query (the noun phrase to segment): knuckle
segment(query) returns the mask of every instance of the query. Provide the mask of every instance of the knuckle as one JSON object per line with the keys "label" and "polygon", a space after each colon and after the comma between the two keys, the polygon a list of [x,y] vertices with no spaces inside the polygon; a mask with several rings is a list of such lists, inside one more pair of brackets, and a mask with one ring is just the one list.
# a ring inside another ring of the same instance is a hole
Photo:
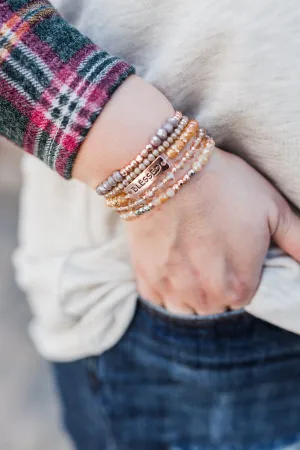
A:
{"label": "knuckle", "polygon": [[253,281],[247,277],[237,276],[233,284],[230,296],[230,305],[234,307],[242,307],[248,304],[253,296],[255,292],[255,287]]}
{"label": "knuckle", "polygon": [[202,287],[198,288],[197,295],[195,298],[195,307],[201,314],[206,315],[214,314],[223,311],[222,300],[224,296],[220,294],[221,290],[213,292]]}
{"label": "knuckle", "polygon": [[276,200],[275,204],[276,206],[276,218],[274,221],[274,230],[272,230],[272,234],[274,237],[280,230],[280,234],[283,236],[287,235],[292,225],[292,219],[293,219],[292,215],[291,210],[287,202],[280,195]]}
{"label": "knuckle", "polygon": [[207,295],[202,292],[202,294],[200,295],[195,296],[195,301],[194,299],[195,307],[195,308],[203,313],[209,313],[210,309],[212,308],[212,304],[209,300]]}
{"label": "knuckle", "polygon": [[292,215],[290,210],[288,206],[286,206],[280,211],[279,216],[279,226],[281,230],[281,234],[283,235],[287,235],[291,227],[292,223]]}
{"label": "knuckle", "polygon": [[201,311],[202,314],[213,314],[217,311],[219,311],[225,294],[224,285],[219,279],[219,281],[215,279],[213,283],[210,281],[203,281],[203,283],[194,285],[193,290],[194,294],[193,296],[197,310]]}
{"label": "knuckle", "polygon": [[183,291],[185,291],[185,295],[188,302],[195,310],[200,311],[205,314],[209,309],[211,305],[210,304],[209,298],[205,289],[197,280],[195,280]]}

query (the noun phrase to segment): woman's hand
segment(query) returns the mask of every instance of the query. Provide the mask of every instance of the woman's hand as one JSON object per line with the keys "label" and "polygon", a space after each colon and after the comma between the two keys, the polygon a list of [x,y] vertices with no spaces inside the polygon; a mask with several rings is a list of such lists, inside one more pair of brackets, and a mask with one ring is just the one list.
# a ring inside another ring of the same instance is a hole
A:
{"label": "woman's hand", "polygon": [[[135,267],[139,291],[142,296],[175,312],[205,314],[221,312],[227,307],[239,308],[250,301],[259,283],[264,258],[272,235],[282,249],[300,261],[300,221],[291,211],[284,199],[264,178],[242,160],[218,149],[201,174],[194,177],[172,200],[128,225],[133,263]],[[94,188],[115,170],[127,164],[146,144],[156,128],[175,112],[165,96],[154,87],[134,75],[123,83],[106,106],[87,136],[76,159],[72,175]]]}
{"label": "woman's hand", "polygon": [[300,262],[300,221],[290,209],[287,203],[274,187],[250,166],[241,159],[217,149],[207,166],[168,203],[128,224],[132,258],[136,273],[139,292],[143,298],[160,305],[175,313],[213,314],[224,311],[228,307],[234,309],[243,307],[250,302],[259,284],[264,259],[272,236],[280,247]]}

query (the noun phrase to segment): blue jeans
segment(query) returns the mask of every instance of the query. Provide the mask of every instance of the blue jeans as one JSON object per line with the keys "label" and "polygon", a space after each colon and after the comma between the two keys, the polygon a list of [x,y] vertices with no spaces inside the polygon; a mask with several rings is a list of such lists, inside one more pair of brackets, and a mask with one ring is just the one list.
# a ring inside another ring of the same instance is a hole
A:
{"label": "blue jeans", "polygon": [[172,315],[159,308],[152,307],[144,302],[139,302],[135,317],[126,334],[116,346],[99,357],[89,358],[75,362],[54,364],[54,371],[62,403],[65,425],[78,450],[244,450],[300,449],[300,337],[255,318],[242,311],[204,318],[184,318]]}

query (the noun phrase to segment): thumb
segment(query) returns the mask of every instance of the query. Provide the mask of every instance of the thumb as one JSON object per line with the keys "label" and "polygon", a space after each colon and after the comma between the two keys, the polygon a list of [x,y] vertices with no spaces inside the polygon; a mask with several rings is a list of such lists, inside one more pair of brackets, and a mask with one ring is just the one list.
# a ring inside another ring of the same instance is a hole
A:
{"label": "thumb", "polygon": [[284,199],[280,199],[279,209],[277,216],[277,221],[275,222],[275,226],[271,227],[271,231],[273,227],[272,236],[277,245],[288,254],[293,257],[296,261],[300,262],[300,218],[293,212],[288,204]]}

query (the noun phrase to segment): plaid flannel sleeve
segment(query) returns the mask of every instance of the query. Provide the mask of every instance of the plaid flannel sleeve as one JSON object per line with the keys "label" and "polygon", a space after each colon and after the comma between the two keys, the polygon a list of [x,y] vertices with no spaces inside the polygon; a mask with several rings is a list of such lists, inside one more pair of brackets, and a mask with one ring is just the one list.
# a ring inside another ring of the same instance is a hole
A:
{"label": "plaid flannel sleeve", "polygon": [[30,153],[36,156],[61,175],[67,179],[71,177],[72,167],[81,144],[95,120],[114,92],[128,76],[134,73],[134,67],[100,49],[63,19],[47,0],[0,0],[0,133]]}

